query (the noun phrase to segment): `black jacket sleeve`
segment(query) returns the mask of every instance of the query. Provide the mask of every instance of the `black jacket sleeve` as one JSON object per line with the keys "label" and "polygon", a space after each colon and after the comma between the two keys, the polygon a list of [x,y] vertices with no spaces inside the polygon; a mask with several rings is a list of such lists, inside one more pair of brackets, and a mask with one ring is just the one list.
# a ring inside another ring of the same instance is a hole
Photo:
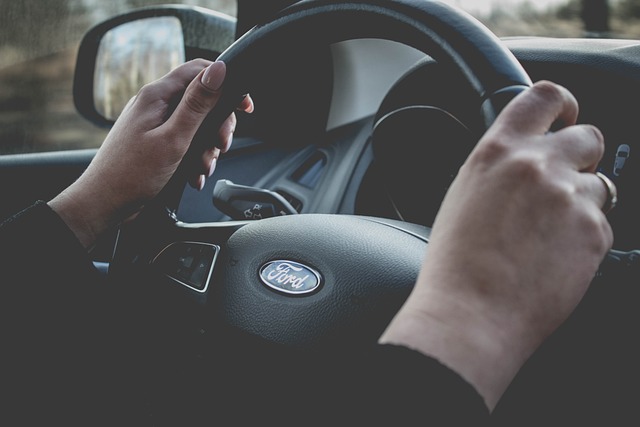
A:
{"label": "black jacket sleeve", "polygon": [[[54,329],[61,333],[65,333],[58,322],[67,322],[66,328],[76,323],[84,308],[88,307],[95,299],[101,286],[101,278],[85,250],[71,231],[56,213],[52,211],[46,203],[40,201],[0,223],[0,269],[1,273],[0,300],[3,316],[8,316],[11,320],[13,335],[21,335],[27,340],[45,335],[50,336]],[[82,300],[87,304],[76,304]],[[67,332],[74,333],[75,327]]]}
{"label": "black jacket sleeve", "polygon": [[401,346],[385,345],[376,345],[362,359],[367,359],[361,372],[362,380],[357,387],[370,395],[362,404],[367,405],[361,409],[367,411],[367,418],[370,425],[384,422],[379,425],[412,425],[417,424],[431,426],[482,426],[489,425],[489,411],[482,398],[472,386],[456,373],[435,359],[427,357],[421,353]]}
{"label": "black jacket sleeve", "polygon": [[0,267],[1,275],[0,298],[5,336],[17,341],[26,348],[50,345],[53,340],[63,339],[64,334],[71,336],[81,332],[84,318],[93,311],[91,305],[95,303],[101,287],[101,278],[83,247],[59,216],[52,211],[46,203],[40,201],[0,224]]}
{"label": "black jacket sleeve", "polygon": [[[478,393],[458,375],[437,361],[403,347],[376,344],[364,351],[326,354],[279,351],[266,356],[260,352],[234,352],[231,345],[224,349],[228,357],[200,359],[177,358],[169,354],[174,343],[141,345],[143,331],[136,327],[136,313],[123,314],[124,298],[115,297],[83,248],[62,220],[43,201],[37,203],[0,224],[0,270],[2,274],[0,290],[2,361],[0,389],[5,397],[0,405],[0,417],[17,417],[25,422],[62,420],[87,425],[117,424],[156,425],[198,425],[204,420],[242,424],[272,420],[282,425],[347,425],[401,425],[480,426],[488,424],[489,413]],[[141,314],[145,325],[153,324],[146,312]],[[215,338],[210,338],[213,355],[217,352]]]}
{"label": "black jacket sleeve", "polygon": [[102,333],[97,326],[104,313],[101,308],[102,278],[93,265],[86,251],[60,217],[43,201],[38,202],[6,220],[0,226],[0,334],[2,352],[0,356],[2,380],[0,384],[4,396],[0,416],[16,421],[32,422],[36,416],[56,418],[66,413],[72,413],[86,404],[79,400],[97,381],[97,344],[101,342]]}
{"label": "black jacket sleeve", "polygon": [[[329,351],[275,351],[270,355],[264,351],[249,351],[232,357],[227,363],[222,363],[214,368],[201,370],[206,378],[200,389],[190,388],[188,398],[192,412],[182,411],[174,416],[167,415],[174,422],[184,421],[185,412],[197,417],[195,408],[207,408],[225,424],[252,425],[271,419],[276,425],[397,426],[488,426],[490,421],[489,411],[482,398],[471,385],[456,373],[434,359],[402,346],[372,344],[369,348],[351,350],[336,348]],[[172,398],[165,402],[164,408],[179,400]],[[212,407],[211,402],[222,403]]]}

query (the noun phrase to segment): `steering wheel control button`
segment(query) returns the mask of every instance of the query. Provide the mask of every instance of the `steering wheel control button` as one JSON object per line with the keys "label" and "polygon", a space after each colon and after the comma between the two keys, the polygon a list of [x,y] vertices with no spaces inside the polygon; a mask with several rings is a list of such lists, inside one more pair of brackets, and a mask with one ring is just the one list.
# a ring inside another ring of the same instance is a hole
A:
{"label": "steering wheel control button", "polygon": [[219,250],[219,246],[211,244],[196,242],[177,242],[171,244],[161,251],[151,263],[162,273],[174,281],[182,285],[199,292],[205,292],[207,288]]}
{"label": "steering wheel control button", "polygon": [[259,272],[260,280],[267,286],[275,291],[291,295],[300,295],[312,293],[321,286],[321,276],[317,271],[310,267],[294,261],[284,260],[275,260],[267,263],[262,266]]}

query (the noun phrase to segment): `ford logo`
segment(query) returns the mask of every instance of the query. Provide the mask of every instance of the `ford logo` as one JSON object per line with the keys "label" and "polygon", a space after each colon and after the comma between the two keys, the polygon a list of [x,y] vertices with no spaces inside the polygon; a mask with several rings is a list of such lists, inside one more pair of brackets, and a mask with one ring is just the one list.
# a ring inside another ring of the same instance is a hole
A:
{"label": "ford logo", "polygon": [[264,284],[273,289],[280,292],[297,295],[311,293],[320,286],[321,280],[320,274],[312,268],[293,261],[283,260],[277,260],[271,261],[262,266],[259,273],[261,279]]}

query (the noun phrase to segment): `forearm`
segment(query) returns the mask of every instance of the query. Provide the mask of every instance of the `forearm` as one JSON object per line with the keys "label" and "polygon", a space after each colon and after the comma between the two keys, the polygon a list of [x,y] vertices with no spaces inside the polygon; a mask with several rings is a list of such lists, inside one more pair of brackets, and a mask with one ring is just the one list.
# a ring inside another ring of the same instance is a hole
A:
{"label": "forearm", "polygon": [[103,233],[113,226],[120,213],[109,203],[113,198],[107,194],[94,195],[86,182],[91,180],[83,176],[68,188],[48,202],[49,207],[59,216],[85,249],[89,249]]}
{"label": "forearm", "polygon": [[71,351],[69,346],[83,346],[100,334],[96,325],[100,316],[98,308],[102,300],[101,277],[93,265],[86,251],[60,218],[43,202],[39,202],[0,224],[0,248],[3,255],[0,259],[0,310],[3,347],[2,360],[16,372],[26,378],[36,378],[37,374],[31,373],[34,367],[45,363],[52,353]]}
{"label": "forearm", "polygon": [[[52,296],[59,295],[61,299],[79,289],[83,289],[85,284],[97,289],[101,278],[90,259],[87,252],[59,216],[42,201],[31,206],[0,224],[0,248],[3,255],[0,259],[0,269],[2,273],[1,300],[13,310],[16,304],[27,303],[13,299],[20,295],[30,298],[30,303],[35,303],[39,292]],[[49,305],[45,300],[43,304]]]}
{"label": "forearm", "polygon": [[[379,342],[404,346],[436,359],[466,379],[483,397],[488,408],[492,410],[522,365],[545,338],[544,334],[532,333],[525,311],[515,309],[504,301],[500,301],[501,294],[484,294],[492,285],[482,281],[489,280],[473,268],[460,268],[459,263],[450,261],[455,258],[432,250],[426,258],[414,290],[381,337]],[[501,285],[507,287],[512,277],[504,273]],[[493,280],[499,280],[498,268],[491,268]]]}
{"label": "forearm", "polygon": [[434,358],[457,373],[474,387],[483,398],[486,405],[492,411],[509,384],[527,358],[528,350],[521,348],[517,348],[517,344],[511,345],[506,338],[507,334],[503,334],[494,327],[483,327],[483,320],[462,311],[453,305],[442,304],[437,310],[431,310],[426,307],[417,309],[410,304],[401,309],[380,339],[381,343],[403,346]]}

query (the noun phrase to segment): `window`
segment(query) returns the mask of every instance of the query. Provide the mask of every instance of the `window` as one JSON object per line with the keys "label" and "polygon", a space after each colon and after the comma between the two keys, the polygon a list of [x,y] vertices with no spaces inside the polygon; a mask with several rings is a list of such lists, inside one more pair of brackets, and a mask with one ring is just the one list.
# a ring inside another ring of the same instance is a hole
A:
{"label": "window", "polygon": [[[0,0],[0,83],[0,154],[36,152],[99,147],[108,130],[94,126],[76,112],[72,96],[72,85],[77,47],[85,31],[104,19],[135,8],[157,4],[178,3],[207,7],[233,16],[237,15],[237,0]],[[640,37],[640,0],[442,0],[446,3],[458,6],[470,12],[499,36],[610,37],[636,39]]]}
{"label": "window", "polygon": [[73,103],[72,86],[77,49],[86,30],[105,19],[132,9],[155,4],[172,3],[190,4],[206,7],[235,16],[237,4],[235,0],[114,0],[0,0],[0,68],[0,154],[38,152],[99,147],[108,130],[97,127],[78,114]]}

